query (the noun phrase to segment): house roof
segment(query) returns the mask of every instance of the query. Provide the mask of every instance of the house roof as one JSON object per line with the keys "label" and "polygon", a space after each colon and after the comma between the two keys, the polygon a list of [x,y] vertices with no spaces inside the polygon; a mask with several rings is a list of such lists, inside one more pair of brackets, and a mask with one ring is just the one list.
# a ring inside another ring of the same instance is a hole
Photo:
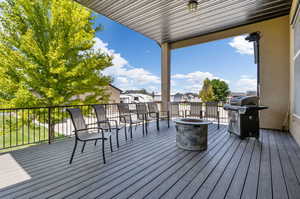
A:
{"label": "house roof", "polygon": [[75,0],[89,8],[111,19],[160,43],[167,42],[173,42],[228,29],[277,17],[289,14],[291,4],[291,0],[198,0],[199,5],[196,11],[189,11],[187,7],[188,0],[137,0]]}
{"label": "house roof", "polygon": [[124,92],[122,90],[118,88],[111,84],[109,84],[109,86],[121,92]]}

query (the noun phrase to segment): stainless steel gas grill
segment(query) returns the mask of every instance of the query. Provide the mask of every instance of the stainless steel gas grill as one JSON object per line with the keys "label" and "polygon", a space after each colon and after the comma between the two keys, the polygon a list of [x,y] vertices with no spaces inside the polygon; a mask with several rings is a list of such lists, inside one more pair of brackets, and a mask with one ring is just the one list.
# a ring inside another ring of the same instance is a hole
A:
{"label": "stainless steel gas grill", "polygon": [[239,97],[235,97],[231,99],[230,104],[225,104],[223,108],[228,111],[229,122],[228,131],[235,134],[239,135],[242,139],[246,137],[254,137],[258,139],[259,137],[259,111],[265,109],[269,108],[265,106],[259,106],[259,101],[257,96],[241,96]]}

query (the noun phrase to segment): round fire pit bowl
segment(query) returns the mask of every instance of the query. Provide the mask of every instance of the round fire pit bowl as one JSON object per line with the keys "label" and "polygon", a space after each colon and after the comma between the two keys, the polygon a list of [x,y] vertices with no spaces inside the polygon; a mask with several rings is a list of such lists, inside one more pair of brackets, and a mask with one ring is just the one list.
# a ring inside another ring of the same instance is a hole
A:
{"label": "round fire pit bowl", "polygon": [[179,119],[175,120],[176,126],[176,141],[177,147],[178,147],[185,150],[198,151],[206,150],[207,148],[207,140],[208,128],[208,124],[211,124],[211,122],[207,122],[200,119],[188,118],[182,118],[184,119]]}

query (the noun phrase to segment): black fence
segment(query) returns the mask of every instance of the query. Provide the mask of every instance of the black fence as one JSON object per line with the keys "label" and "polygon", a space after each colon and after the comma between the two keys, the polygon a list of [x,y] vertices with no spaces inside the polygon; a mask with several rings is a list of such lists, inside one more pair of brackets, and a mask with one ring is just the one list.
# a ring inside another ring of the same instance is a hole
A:
{"label": "black fence", "polygon": [[[42,107],[24,108],[4,109],[0,109],[0,150],[17,147],[33,144],[43,143],[47,142],[50,143],[56,140],[62,139],[73,135],[73,126],[66,110],[68,108],[74,108],[76,107],[81,109],[88,124],[96,123],[96,117],[91,105],[73,105],[71,106],[62,106]],[[117,108],[117,104],[105,104],[107,112],[107,117],[111,119],[119,119],[119,113]],[[222,107],[222,105],[216,105],[214,110],[218,110],[221,123],[228,123],[227,112]],[[180,116],[185,117],[187,112],[191,109],[191,103],[177,103],[180,111]],[[204,113],[209,113],[204,103],[196,103],[202,109]],[[135,104],[129,104],[130,109],[135,110],[136,108]],[[203,119],[209,119],[214,120],[214,117],[207,117]]]}

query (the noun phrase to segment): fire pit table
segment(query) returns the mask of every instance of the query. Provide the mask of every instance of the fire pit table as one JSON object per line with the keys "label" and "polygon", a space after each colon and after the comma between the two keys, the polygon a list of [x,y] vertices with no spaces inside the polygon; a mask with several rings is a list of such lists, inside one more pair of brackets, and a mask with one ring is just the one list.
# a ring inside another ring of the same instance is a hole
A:
{"label": "fire pit table", "polygon": [[176,126],[176,141],[177,147],[187,150],[194,150],[199,151],[206,150],[207,148],[207,143],[208,125],[212,123],[211,122],[207,122],[200,119],[186,118],[182,118],[184,119],[179,119],[175,120]]}

